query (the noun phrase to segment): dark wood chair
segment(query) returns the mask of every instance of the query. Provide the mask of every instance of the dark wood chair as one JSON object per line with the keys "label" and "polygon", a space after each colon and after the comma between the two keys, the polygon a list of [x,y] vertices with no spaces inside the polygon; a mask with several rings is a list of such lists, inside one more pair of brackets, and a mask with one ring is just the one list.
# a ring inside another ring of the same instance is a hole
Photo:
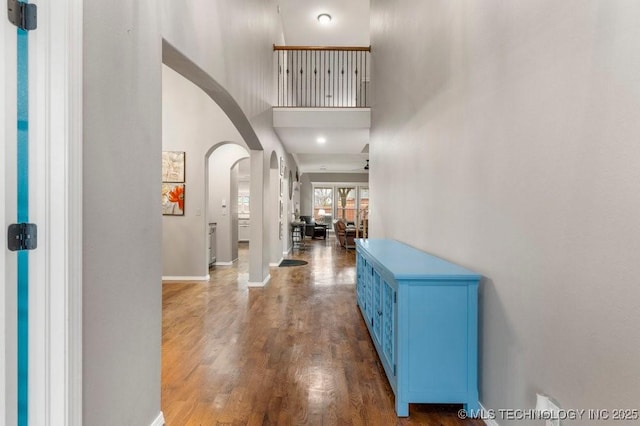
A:
{"label": "dark wood chair", "polygon": [[305,230],[305,236],[308,236],[312,238],[321,238],[326,239],[327,233],[327,226],[323,224],[316,223],[312,216],[300,216],[300,219],[306,223]]}

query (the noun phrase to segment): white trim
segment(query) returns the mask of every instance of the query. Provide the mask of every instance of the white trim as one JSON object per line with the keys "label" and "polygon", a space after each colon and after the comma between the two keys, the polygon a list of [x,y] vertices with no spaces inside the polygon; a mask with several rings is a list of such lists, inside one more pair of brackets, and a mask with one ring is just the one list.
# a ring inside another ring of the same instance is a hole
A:
{"label": "white trim", "polygon": [[61,252],[63,261],[59,263],[52,257],[49,265],[51,277],[51,303],[49,337],[51,344],[51,376],[49,389],[50,415],[47,424],[82,425],[83,402],[82,397],[82,257],[83,238],[82,184],[83,170],[82,160],[83,126],[83,0],[62,0],[50,6],[50,85],[51,155],[49,169],[52,182],[49,188],[51,235],[51,253]]}
{"label": "white trim", "polygon": [[210,275],[205,275],[207,276],[162,276],[162,281],[209,281],[210,277]]}
{"label": "white trim", "polygon": [[287,251],[283,251],[283,258],[287,256],[291,253],[292,249],[292,247],[289,247]]}
{"label": "white trim", "polygon": [[215,262],[214,266],[231,266],[238,261],[238,258],[235,259],[231,261],[227,261]]}
{"label": "white trim", "polygon": [[248,287],[252,287],[257,288],[264,287],[267,285],[271,278],[270,274],[268,274],[265,279],[261,282],[248,282],[247,285]]}
{"label": "white trim", "polygon": [[[325,187],[330,186],[334,187],[353,186],[357,186],[369,188],[370,185],[368,181],[366,182],[327,182],[315,181],[311,183],[313,190],[315,186]],[[334,172],[328,171],[330,172],[307,172],[307,174],[318,174],[322,173],[341,174],[346,172]],[[359,173],[358,171],[354,173]]]}
{"label": "white trim", "polygon": [[83,21],[82,0],[62,0],[53,5],[39,2],[39,30],[30,33],[31,80],[36,89],[30,93],[33,109],[33,159],[40,165],[33,173],[34,190],[30,196],[34,210],[31,214],[40,227],[40,250],[33,253],[32,306],[36,308],[33,313],[30,339],[33,343],[29,361],[33,368],[30,379],[35,389],[30,400],[30,421],[37,424],[61,424],[76,426],[82,425],[82,125],[83,111],[82,36]]}
{"label": "white trim", "polygon": [[497,420],[491,419],[489,417],[489,412],[480,402],[479,404],[482,415],[481,418],[487,426],[499,426],[499,424],[495,421]]}
{"label": "white trim", "polygon": [[269,263],[269,266],[272,267],[278,267],[284,258],[285,257],[281,257],[277,262],[273,263]]}
{"label": "white trim", "polygon": [[165,424],[165,420],[163,414],[163,412],[160,412],[157,417],[151,424],[150,426],[164,426]]}

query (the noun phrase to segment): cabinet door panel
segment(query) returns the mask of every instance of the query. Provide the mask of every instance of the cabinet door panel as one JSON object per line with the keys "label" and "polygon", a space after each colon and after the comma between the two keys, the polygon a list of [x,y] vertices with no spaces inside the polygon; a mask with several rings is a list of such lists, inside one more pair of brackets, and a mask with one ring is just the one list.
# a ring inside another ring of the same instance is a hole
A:
{"label": "cabinet door panel", "polygon": [[372,275],[373,279],[373,324],[374,338],[380,343],[382,339],[382,310],[381,279],[379,274],[375,270]]}
{"label": "cabinet door panel", "polygon": [[395,365],[395,342],[396,338],[395,333],[396,328],[395,324],[396,312],[396,300],[395,291],[387,281],[383,281],[382,289],[383,295],[382,318],[382,345],[383,353],[389,365],[391,366]]}
{"label": "cabinet door panel", "polygon": [[364,292],[363,272],[363,268],[364,260],[358,253],[356,261],[356,273],[357,271],[356,280],[356,292],[358,305],[362,308],[364,308],[365,301]]}
{"label": "cabinet door panel", "polygon": [[366,304],[365,309],[367,322],[371,325],[373,324],[373,287],[372,276],[373,270],[368,262],[365,273],[365,281],[366,289],[365,287],[366,295]]}

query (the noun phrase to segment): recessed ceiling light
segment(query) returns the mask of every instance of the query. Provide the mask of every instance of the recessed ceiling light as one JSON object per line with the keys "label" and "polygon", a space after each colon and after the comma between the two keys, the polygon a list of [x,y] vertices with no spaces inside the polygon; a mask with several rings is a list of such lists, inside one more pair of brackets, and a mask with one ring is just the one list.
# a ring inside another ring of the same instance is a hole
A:
{"label": "recessed ceiling light", "polygon": [[323,137],[318,137],[317,139],[317,143],[322,144],[326,143],[326,139]]}
{"label": "recessed ceiling light", "polygon": [[326,24],[330,23],[332,19],[331,15],[330,15],[326,13],[322,13],[317,16],[318,21],[322,24]]}

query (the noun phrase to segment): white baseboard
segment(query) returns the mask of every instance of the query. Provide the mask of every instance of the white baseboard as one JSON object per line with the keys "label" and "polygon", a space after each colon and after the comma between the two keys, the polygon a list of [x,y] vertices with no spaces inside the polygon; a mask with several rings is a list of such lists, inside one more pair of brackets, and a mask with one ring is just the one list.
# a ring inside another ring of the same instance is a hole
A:
{"label": "white baseboard", "polygon": [[157,417],[152,423],[150,426],[164,426],[165,424],[165,420],[163,414],[163,412],[160,412]]}
{"label": "white baseboard", "polygon": [[223,261],[225,262],[217,261],[215,262],[215,266],[231,266],[236,262],[238,261],[238,258],[235,259],[231,261]]}
{"label": "white baseboard", "polygon": [[272,267],[278,267],[284,258],[280,258],[277,262],[273,263],[269,263],[269,266]]}
{"label": "white baseboard", "polygon": [[485,423],[488,426],[499,426],[499,424],[494,419],[490,419],[489,416],[488,410],[480,403],[479,404],[482,414],[482,419]]}
{"label": "white baseboard", "polygon": [[289,247],[288,250],[284,251],[283,252],[283,257],[284,257],[288,256],[291,252],[292,251],[292,247]]}
{"label": "white baseboard", "polygon": [[247,285],[249,287],[264,287],[267,285],[271,278],[270,274],[268,274],[266,278],[261,282],[248,282]]}
{"label": "white baseboard", "polygon": [[209,281],[210,277],[210,275],[205,275],[207,276],[162,276],[162,280],[165,281]]}

